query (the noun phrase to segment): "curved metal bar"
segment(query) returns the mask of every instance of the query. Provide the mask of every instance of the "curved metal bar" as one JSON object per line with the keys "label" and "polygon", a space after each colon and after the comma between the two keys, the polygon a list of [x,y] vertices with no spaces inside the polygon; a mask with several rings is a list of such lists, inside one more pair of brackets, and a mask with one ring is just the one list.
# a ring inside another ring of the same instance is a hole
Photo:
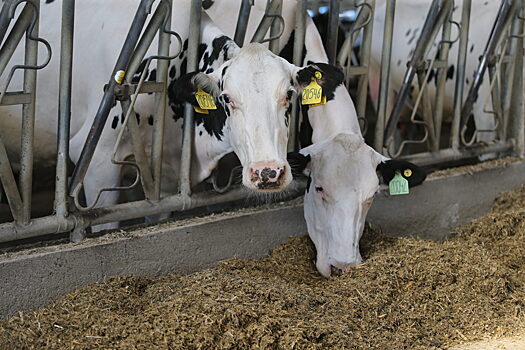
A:
{"label": "curved metal bar", "polygon": [[263,43],[272,41],[280,38],[284,32],[285,28],[285,21],[282,15],[272,14],[268,15],[265,16],[269,17],[275,17],[275,19],[279,19],[281,24],[280,27],[280,32],[274,36],[262,40],[258,43]]}
{"label": "curved metal bar", "polygon": [[[356,6],[358,8],[363,7],[367,7],[369,11],[368,14],[367,18],[361,23],[351,30],[351,35],[365,27],[368,23],[369,24],[372,19],[372,13],[373,9],[371,5],[368,3],[364,2]],[[361,8],[359,14],[361,14],[361,11],[364,11]]]}
{"label": "curved metal bar", "polygon": [[34,28],[38,19],[38,8],[34,2],[34,0],[17,0],[11,5],[9,15],[11,19],[14,18],[14,13],[18,5],[23,2],[27,2],[29,4],[33,7],[33,17],[30,25],[27,30],[27,36],[28,40],[36,41],[42,43],[46,47],[47,53],[47,58],[42,64],[38,65],[16,65],[12,67],[2,88],[0,91],[0,104],[2,101],[4,96],[5,96],[10,83],[16,70],[21,69],[30,69],[39,70],[46,67],[49,63],[52,57],[52,50],[51,46],[48,41],[42,38],[33,35]]}
{"label": "curved metal bar", "polygon": [[214,191],[221,194],[226,193],[230,188],[233,183],[235,177],[239,171],[240,169],[242,172],[242,166],[237,166],[232,169],[227,184],[223,187],[218,186],[217,181],[217,171],[215,170],[212,172],[211,179]]}

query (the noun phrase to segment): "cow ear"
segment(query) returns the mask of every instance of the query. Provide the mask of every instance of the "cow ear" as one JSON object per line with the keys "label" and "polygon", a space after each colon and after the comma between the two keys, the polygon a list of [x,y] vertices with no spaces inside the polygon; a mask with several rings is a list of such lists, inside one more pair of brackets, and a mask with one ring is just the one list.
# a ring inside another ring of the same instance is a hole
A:
{"label": "cow ear", "polygon": [[[327,101],[334,99],[334,93],[337,87],[343,84],[344,80],[344,74],[340,69],[332,65],[323,63],[313,63],[297,70],[294,76],[294,85],[298,88],[304,88],[311,82],[313,78],[316,78],[317,82],[323,89],[323,95],[327,97]],[[318,79],[319,73],[321,77]]]}
{"label": "cow ear", "polygon": [[287,155],[287,160],[291,168],[291,171],[293,176],[297,176],[304,175],[305,173],[306,168],[312,157],[308,154],[305,155],[298,152],[289,152]]}
{"label": "cow ear", "polygon": [[413,187],[421,184],[425,180],[426,176],[426,171],[422,168],[414,164],[407,161],[391,159],[384,162],[380,162],[376,169],[380,173],[384,181],[387,185],[391,181],[398,171],[409,183],[409,187]]}
{"label": "cow ear", "polygon": [[210,94],[216,98],[219,96],[220,92],[217,82],[211,74],[210,75],[199,72],[191,72],[183,75],[170,83],[169,90],[170,100],[171,100],[177,103],[187,102],[195,106],[198,104],[195,98],[195,93],[200,89]]}

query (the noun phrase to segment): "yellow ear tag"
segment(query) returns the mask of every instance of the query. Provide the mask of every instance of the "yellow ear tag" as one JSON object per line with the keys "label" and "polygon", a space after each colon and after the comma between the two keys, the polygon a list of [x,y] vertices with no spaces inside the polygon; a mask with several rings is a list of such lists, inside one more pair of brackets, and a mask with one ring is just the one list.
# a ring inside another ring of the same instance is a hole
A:
{"label": "yellow ear tag", "polygon": [[[312,80],[310,84],[303,89],[302,94],[302,105],[309,105],[320,104],[322,101],[322,88],[317,82],[316,78],[312,78]],[[316,76],[322,76],[320,72],[316,72]]]}
{"label": "yellow ear tag", "polygon": [[195,94],[196,99],[199,105],[200,109],[207,110],[213,109],[213,110],[217,109],[216,105],[215,105],[213,97],[209,94],[200,89],[199,88]]}
{"label": "yellow ear tag", "polygon": [[405,177],[410,177],[412,174],[412,170],[410,169],[405,169],[403,174],[404,174]]}
{"label": "yellow ear tag", "polygon": [[195,113],[196,112],[202,114],[209,114],[208,110],[202,109],[200,107],[194,106]]}

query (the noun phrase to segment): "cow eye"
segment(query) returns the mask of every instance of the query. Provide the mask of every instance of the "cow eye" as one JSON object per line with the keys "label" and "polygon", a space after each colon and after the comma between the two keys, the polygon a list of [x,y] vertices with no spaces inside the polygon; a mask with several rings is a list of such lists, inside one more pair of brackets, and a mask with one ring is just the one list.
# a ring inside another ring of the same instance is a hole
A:
{"label": "cow eye", "polygon": [[323,187],[319,186],[315,186],[315,188],[316,192],[321,193],[324,191]]}
{"label": "cow eye", "polygon": [[287,98],[286,96],[287,101],[290,101],[293,96],[294,92],[294,91],[295,90],[291,89],[287,91]]}
{"label": "cow eye", "polygon": [[231,102],[231,99],[229,95],[225,94],[223,94],[222,97],[224,102],[228,104]]}

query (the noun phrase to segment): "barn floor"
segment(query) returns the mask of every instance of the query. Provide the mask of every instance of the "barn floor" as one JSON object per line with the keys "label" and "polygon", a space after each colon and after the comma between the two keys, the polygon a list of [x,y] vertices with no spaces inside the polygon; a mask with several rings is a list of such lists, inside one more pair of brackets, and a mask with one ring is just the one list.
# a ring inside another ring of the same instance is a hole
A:
{"label": "barn floor", "polygon": [[[215,268],[188,275],[153,280],[133,277],[120,277],[92,285],[65,296],[55,303],[31,313],[22,313],[6,322],[0,322],[0,349],[176,349],[243,348],[324,349],[332,348],[361,349],[444,349],[484,339],[495,339],[523,334],[525,321],[525,185],[516,190],[503,193],[495,202],[491,213],[456,230],[454,237],[440,243],[411,238],[388,238],[368,227],[362,243],[362,250],[366,263],[346,273],[328,280],[319,277],[312,262],[314,255],[313,246],[307,238],[292,238],[261,260],[227,260]],[[512,341],[520,348],[519,337],[505,343],[488,343],[486,349],[513,349]],[[463,345],[455,349],[483,349],[478,345]]]}

